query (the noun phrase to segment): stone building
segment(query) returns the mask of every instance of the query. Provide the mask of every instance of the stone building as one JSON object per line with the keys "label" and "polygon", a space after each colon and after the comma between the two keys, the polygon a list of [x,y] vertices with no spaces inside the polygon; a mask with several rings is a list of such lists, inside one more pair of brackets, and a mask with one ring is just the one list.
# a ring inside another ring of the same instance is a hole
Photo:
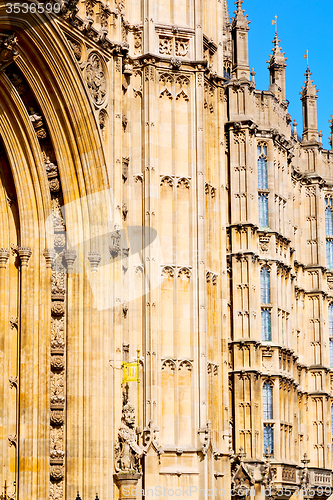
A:
{"label": "stone building", "polygon": [[63,0],[39,5],[9,2],[0,2],[0,275],[1,372],[0,479],[8,499],[92,500],[97,492],[101,500],[150,496],[205,498],[329,497],[332,482],[333,314],[333,153],[323,149],[317,123],[317,91],[307,67],[301,98],[303,109],[303,134],[300,138],[288,112],[285,76],[286,60],[276,33],[269,62],[270,84],[267,91],[258,90],[248,63],[248,19],[239,0],[230,23],[226,0]]}

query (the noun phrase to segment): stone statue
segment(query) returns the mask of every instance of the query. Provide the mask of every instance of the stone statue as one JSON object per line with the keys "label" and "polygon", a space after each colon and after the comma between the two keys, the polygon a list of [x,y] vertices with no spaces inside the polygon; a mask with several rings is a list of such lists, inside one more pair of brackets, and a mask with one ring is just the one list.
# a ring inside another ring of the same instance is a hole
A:
{"label": "stone statue", "polygon": [[129,473],[138,472],[139,470],[139,460],[147,451],[146,447],[140,447],[137,442],[137,436],[134,428],[135,424],[135,420],[134,407],[128,403],[123,407],[122,414],[122,418],[118,433],[118,440],[115,449],[115,468],[117,472]]}

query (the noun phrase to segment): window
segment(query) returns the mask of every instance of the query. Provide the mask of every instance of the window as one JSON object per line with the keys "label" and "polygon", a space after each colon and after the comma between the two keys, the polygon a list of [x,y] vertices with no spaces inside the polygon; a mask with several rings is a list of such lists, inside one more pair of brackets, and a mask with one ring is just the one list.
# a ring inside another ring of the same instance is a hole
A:
{"label": "window", "polygon": [[274,452],[274,443],[273,426],[269,424],[264,424],[264,453],[267,453],[267,450],[272,456]]}
{"label": "window", "polygon": [[259,191],[268,189],[267,166],[267,145],[263,143],[259,143],[257,150],[257,154],[258,186],[259,194],[258,192],[259,215],[259,227],[268,227],[268,194]]}
{"label": "window", "polygon": [[271,314],[270,310],[264,309],[262,309],[261,314],[261,326],[262,340],[267,341],[271,341]]}
{"label": "window", "polygon": [[264,420],[269,420],[273,419],[273,390],[271,385],[267,382],[266,382],[263,387],[263,416]]}
{"label": "window", "polygon": [[333,269],[333,209],[332,205],[333,203],[333,199],[325,197],[325,204],[326,205],[325,212],[325,222],[326,244],[326,248],[327,268]]}
{"label": "window", "polygon": [[[258,159],[257,163],[258,169],[258,187],[259,191],[261,189],[266,190],[268,189],[267,174],[267,148],[266,146],[262,147],[258,146]],[[265,153],[263,154],[261,150],[264,149]]]}
{"label": "window", "polygon": [[261,303],[264,304],[269,304],[270,302],[270,274],[268,269],[265,265],[260,271],[260,278],[261,298]]}
{"label": "window", "polygon": [[259,226],[262,227],[268,227],[268,195],[266,194],[261,193],[260,195],[259,193]]}

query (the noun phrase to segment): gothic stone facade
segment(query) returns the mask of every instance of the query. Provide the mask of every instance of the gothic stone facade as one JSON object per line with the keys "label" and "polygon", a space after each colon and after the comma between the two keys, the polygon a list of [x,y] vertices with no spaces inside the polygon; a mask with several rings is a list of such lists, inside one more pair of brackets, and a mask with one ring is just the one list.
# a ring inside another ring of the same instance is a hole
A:
{"label": "gothic stone facade", "polygon": [[[0,482],[7,481],[7,498],[22,500],[74,500],[78,490],[84,500],[93,499],[97,490],[100,500],[125,498],[125,485],[137,486],[136,498],[141,498],[140,488],[192,488],[192,498],[244,496],[248,487],[252,498],[274,498],[283,486],[283,498],[307,496],[313,487],[317,498],[327,498],[332,482],[332,444],[331,409],[333,394],[333,270],[333,153],[323,149],[317,127],[316,106],[317,93],[308,68],[302,93],[303,135],[300,139],[288,113],[285,79],[286,61],[276,34],[269,64],[270,84],[268,91],[256,90],[254,73],[248,66],[248,20],[238,0],[231,23],[226,2],[207,0],[60,0],[61,13],[11,12],[8,3],[0,2],[0,246],[1,426]],[[123,383],[123,362],[135,361],[138,355],[140,382]]]}

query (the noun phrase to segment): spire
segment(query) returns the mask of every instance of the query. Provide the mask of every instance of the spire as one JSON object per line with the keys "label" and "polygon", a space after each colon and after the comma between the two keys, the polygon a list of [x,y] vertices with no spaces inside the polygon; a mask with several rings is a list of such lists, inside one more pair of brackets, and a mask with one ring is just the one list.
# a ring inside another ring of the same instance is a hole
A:
{"label": "spire", "polygon": [[248,60],[248,34],[250,22],[245,14],[245,10],[242,9],[243,0],[236,0],[235,4],[237,9],[234,13],[235,15],[232,21],[231,30],[232,30],[233,48],[233,77],[239,79],[243,79],[250,80],[250,72]]}
{"label": "spire", "polygon": [[302,88],[301,96],[303,111],[303,141],[308,142],[313,142],[318,143],[317,111],[317,96],[318,90],[311,79],[312,74],[307,63],[307,67],[305,75],[306,78],[304,86]]}
{"label": "spire", "polygon": [[274,36],[272,53],[268,62],[270,66],[268,66],[270,73],[270,83],[269,90],[277,96],[281,101],[286,102],[286,92],[285,71],[287,58],[285,58],[285,54],[279,45],[280,41],[278,37],[277,30],[277,16],[275,16],[275,21],[272,21],[272,24],[275,24],[275,36]]}

